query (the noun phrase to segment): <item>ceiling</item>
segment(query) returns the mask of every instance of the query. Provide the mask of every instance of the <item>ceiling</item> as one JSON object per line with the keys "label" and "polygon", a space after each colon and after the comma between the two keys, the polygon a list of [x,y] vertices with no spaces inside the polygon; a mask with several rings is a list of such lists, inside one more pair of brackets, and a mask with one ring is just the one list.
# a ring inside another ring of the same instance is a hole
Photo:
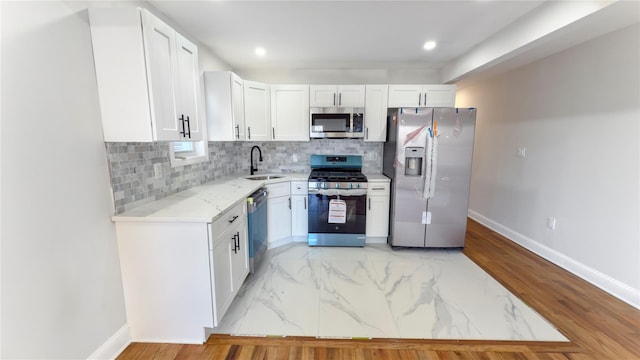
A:
{"label": "ceiling", "polygon": [[[581,17],[598,11],[612,2],[602,1],[563,2],[553,1],[327,1],[182,1],[150,0],[152,5],[235,70],[258,69],[434,69],[439,70],[453,66],[464,67],[465,56],[474,55],[473,61],[487,63],[500,54],[492,42],[510,42],[510,33],[515,33],[523,39],[536,35],[510,50],[512,51],[548,33],[546,29],[540,30],[555,19],[550,16],[564,12],[565,18],[582,11],[581,15],[554,26],[559,29]],[[437,40],[436,49],[426,52],[422,47],[426,40]],[[262,58],[255,55],[254,50],[258,45],[266,48],[266,56]],[[487,59],[482,45],[494,53]],[[585,11],[583,3],[589,4],[593,8]],[[455,79],[455,74],[443,81]]]}

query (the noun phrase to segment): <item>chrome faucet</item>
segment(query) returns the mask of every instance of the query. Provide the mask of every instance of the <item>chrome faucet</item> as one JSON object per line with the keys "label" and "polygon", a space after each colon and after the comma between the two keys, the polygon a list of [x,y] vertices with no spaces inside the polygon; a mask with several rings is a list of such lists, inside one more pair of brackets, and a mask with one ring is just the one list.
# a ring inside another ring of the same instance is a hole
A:
{"label": "chrome faucet", "polygon": [[262,154],[260,147],[256,145],[255,145],[251,148],[250,157],[250,174],[253,175],[255,171],[257,171],[258,170],[257,165],[257,161],[255,167],[254,169],[253,152],[254,149],[258,149],[259,153],[259,161],[261,162],[263,161]]}

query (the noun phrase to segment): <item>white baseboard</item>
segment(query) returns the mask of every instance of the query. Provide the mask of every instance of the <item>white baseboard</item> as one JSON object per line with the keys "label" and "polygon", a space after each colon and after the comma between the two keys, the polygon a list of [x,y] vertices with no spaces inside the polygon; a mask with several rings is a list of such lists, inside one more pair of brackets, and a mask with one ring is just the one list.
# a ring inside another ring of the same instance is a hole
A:
{"label": "white baseboard", "polygon": [[385,235],[384,237],[367,237],[366,240],[366,244],[386,244],[388,239]]}
{"label": "white baseboard", "polygon": [[114,359],[132,342],[131,333],[128,325],[125,324],[113,335],[102,345],[87,358],[90,360],[110,360]]}
{"label": "white baseboard", "polygon": [[528,237],[474,211],[470,209],[468,213],[470,218],[495,231],[516,243],[583,279],[636,308],[640,309],[640,290],[635,289],[611,277],[567,256]]}

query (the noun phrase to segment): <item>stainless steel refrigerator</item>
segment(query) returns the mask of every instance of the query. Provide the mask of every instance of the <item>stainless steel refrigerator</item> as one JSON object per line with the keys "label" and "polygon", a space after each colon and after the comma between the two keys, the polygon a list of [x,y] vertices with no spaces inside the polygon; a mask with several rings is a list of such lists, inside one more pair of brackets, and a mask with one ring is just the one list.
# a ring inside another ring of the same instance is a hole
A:
{"label": "stainless steel refrigerator", "polygon": [[443,248],[464,246],[465,238],[476,113],[476,109],[438,108],[406,108],[402,109],[390,109],[388,116],[388,140],[384,145],[383,173],[391,179],[390,235],[388,241],[391,246],[406,247],[432,247]]}

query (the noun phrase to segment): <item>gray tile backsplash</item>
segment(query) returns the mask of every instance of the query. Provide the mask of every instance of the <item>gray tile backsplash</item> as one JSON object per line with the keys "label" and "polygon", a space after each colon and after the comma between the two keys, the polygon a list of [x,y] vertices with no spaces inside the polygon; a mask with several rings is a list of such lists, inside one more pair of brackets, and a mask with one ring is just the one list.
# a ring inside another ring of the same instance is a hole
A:
{"label": "gray tile backsplash", "polygon": [[[237,176],[249,174],[250,150],[252,146],[257,145],[262,149],[263,162],[258,163],[259,173],[309,172],[310,154],[350,154],[363,156],[363,169],[364,173],[381,174],[383,143],[366,143],[362,140],[350,139],[320,139],[307,142],[208,142],[210,161],[172,168],[170,164],[168,143],[106,143],[116,214],[118,214],[144,204],[208,182],[226,176]],[[162,164],[162,179],[155,179],[153,166],[157,163]],[[257,160],[258,151],[253,154]]]}

